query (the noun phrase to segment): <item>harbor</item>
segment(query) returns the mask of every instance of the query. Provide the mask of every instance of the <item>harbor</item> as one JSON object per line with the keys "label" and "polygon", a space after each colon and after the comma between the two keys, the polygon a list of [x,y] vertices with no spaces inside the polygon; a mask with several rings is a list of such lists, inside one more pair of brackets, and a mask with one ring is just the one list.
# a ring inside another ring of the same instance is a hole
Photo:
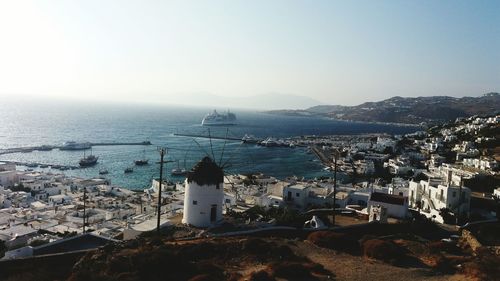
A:
{"label": "harbor", "polygon": [[69,165],[61,165],[57,164],[41,163],[36,163],[32,162],[28,163],[29,162],[13,161],[9,161],[1,160],[0,162],[14,164],[18,166],[25,166],[29,168],[38,168],[36,167],[44,168],[48,168],[60,170],[62,171],[67,170],[73,170],[83,168],[79,166]]}
{"label": "harbor", "polygon": [[105,142],[87,143],[83,143],[87,146],[81,149],[65,149],[64,145],[59,146],[55,145],[46,145],[36,146],[24,147],[12,148],[4,149],[0,150],[0,155],[16,153],[27,153],[35,151],[50,151],[54,149],[67,150],[82,150],[89,149],[94,146],[130,146],[149,145],[153,144],[149,141],[145,141],[141,142]]}

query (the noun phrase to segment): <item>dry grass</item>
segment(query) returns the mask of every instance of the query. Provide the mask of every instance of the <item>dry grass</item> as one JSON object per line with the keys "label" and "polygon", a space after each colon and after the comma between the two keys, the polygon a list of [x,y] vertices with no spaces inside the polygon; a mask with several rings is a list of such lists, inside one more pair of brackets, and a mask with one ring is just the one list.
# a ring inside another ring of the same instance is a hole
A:
{"label": "dry grass", "polygon": [[350,253],[359,253],[359,242],[349,237],[349,235],[345,233],[338,233],[330,231],[318,231],[310,234],[307,238],[307,240],[320,247],[327,248],[339,251]]}
{"label": "dry grass", "polygon": [[371,239],[363,242],[362,247],[364,257],[372,258],[393,264],[405,258],[405,255],[403,249],[393,242],[379,239]]}

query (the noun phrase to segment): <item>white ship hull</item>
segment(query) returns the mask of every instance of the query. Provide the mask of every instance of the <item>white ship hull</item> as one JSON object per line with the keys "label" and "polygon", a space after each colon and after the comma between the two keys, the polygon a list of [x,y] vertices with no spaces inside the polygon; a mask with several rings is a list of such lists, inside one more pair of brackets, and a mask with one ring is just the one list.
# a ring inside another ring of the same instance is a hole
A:
{"label": "white ship hull", "polygon": [[224,114],[220,114],[215,111],[212,113],[207,114],[203,119],[201,123],[202,126],[224,126],[235,125],[237,124],[236,120],[236,116],[232,113],[228,112]]}

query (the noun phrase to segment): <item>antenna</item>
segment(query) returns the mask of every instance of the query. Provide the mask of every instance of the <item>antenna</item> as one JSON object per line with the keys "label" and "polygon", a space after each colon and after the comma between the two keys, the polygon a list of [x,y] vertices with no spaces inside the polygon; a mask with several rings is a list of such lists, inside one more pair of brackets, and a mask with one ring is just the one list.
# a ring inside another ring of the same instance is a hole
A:
{"label": "antenna", "polygon": [[86,223],[85,216],[86,218],[86,186],[84,186],[83,201],[83,233],[87,232],[86,231],[85,229]]}
{"label": "antenna", "polygon": [[157,214],[158,212],[157,221],[157,232],[160,232],[160,228],[161,208],[161,202],[162,198],[161,193],[163,177],[163,169],[164,157],[167,153],[167,149],[162,147],[158,147],[158,150],[160,154],[160,178],[159,182],[158,199],[158,209]]}

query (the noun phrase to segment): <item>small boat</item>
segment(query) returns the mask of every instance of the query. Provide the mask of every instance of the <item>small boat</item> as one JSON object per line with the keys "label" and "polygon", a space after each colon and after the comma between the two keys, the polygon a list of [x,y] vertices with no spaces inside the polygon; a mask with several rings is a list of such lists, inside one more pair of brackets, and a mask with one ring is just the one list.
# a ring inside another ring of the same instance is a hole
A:
{"label": "small boat", "polygon": [[125,173],[132,173],[133,172],[133,168],[129,167],[125,169],[124,172]]}
{"label": "small boat", "polygon": [[99,169],[99,174],[102,175],[108,174],[110,172],[106,169],[101,169],[100,171]]}
{"label": "small boat", "polygon": [[176,176],[182,176],[187,174],[187,171],[185,169],[181,169],[176,168],[172,169],[171,174],[171,175]]}
{"label": "small boat", "polygon": [[262,145],[268,147],[276,147],[282,145],[279,142],[274,139],[270,137],[260,143]]}
{"label": "small boat", "polygon": [[42,164],[41,163],[40,168],[47,168],[50,166],[46,164]]}
{"label": "small boat", "polygon": [[145,150],[143,150],[143,155],[142,159],[136,160],[134,161],[135,165],[140,166],[148,165],[148,161],[150,160],[146,159],[145,154]]}
{"label": "small boat", "polygon": [[61,166],[59,169],[62,171],[67,170],[69,170],[69,167],[65,166]]}
{"label": "small boat", "polygon": [[38,167],[38,164],[34,163],[29,163],[27,164],[26,165],[26,166],[31,168]]}
{"label": "small boat", "polygon": [[91,153],[89,156],[85,156],[85,150],[84,152],[84,157],[79,161],[79,165],[82,167],[88,167],[93,166],[97,164],[98,157],[92,155],[92,150]]}
{"label": "small boat", "polygon": [[[184,168],[180,168],[179,165],[179,160],[176,160],[177,164],[177,168],[172,169],[171,171],[171,175],[176,176],[183,176],[187,174],[187,170]],[[184,164],[185,166],[185,163]]]}
{"label": "small boat", "polygon": [[140,159],[142,160],[137,160],[133,161],[135,162],[135,165],[139,166],[143,166],[148,164],[148,160],[146,159]]}
{"label": "small boat", "polygon": [[242,139],[242,142],[245,143],[257,143],[260,141],[252,135],[247,135],[246,133]]}

